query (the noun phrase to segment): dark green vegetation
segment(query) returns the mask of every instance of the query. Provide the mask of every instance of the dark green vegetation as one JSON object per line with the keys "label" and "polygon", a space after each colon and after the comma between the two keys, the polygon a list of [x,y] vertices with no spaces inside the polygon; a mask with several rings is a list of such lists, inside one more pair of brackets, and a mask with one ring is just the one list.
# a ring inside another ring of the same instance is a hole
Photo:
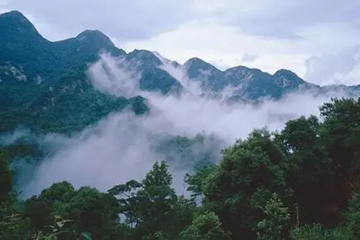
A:
{"label": "dark green vegetation", "polygon": [[[132,180],[113,187],[106,192],[100,192],[93,188],[85,187],[75,190],[69,182],[61,182],[53,185],[39,194],[25,201],[18,201],[12,190],[12,173],[7,166],[6,157],[2,152],[0,166],[0,239],[46,239],[180,239],[202,239],[206,240],[231,239],[267,239],[271,240],[290,239],[296,240],[315,239],[342,239],[347,240],[360,239],[360,151],[358,147],[360,143],[360,99],[335,99],[320,108],[321,120],[313,116],[308,118],[302,117],[288,122],[282,131],[272,133],[265,129],[254,130],[246,139],[240,140],[223,151],[221,161],[216,165],[209,165],[199,169],[195,174],[186,177],[190,198],[177,195],[172,187],[172,177],[165,162],[156,162],[150,172],[140,182]],[[186,141],[178,139],[183,145]]]}
{"label": "dark green vegetation", "polygon": [[0,132],[10,131],[21,125],[28,127],[35,131],[69,133],[75,132],[99,120],[111,112],[120,111],[129,106],[136,114],[143,114],[148,110],[144,99],[140,96],[129,99],[122,97],[116,98],[100,92],[94,89],[86,74],[89,64],[99,60],[99,51],[107,51],[113,56],[119,57],[127,55],[124,51],[115,47],[108,37],[97,31],[86,30],[75,38],[57,42],[51,42],[43,38],[34,27],[21,13],[15,11],[0,15],[0,80]]}
{"label": "dark green vegetation", "polygon": [[179,170],[182,169],[187,171],[195,169],[199,169],[219,161],[221,157],[220,151],[224,147],[224,143],[219,139],[216,136],[203,134],[197,134],[195,137],[191,138],[180,136],[174,136],[170,135],[166,136],[159,136],[161,137],[157,142],[154,138],[154,150],[162,154],[164,158],[169,165],[176,166]]}

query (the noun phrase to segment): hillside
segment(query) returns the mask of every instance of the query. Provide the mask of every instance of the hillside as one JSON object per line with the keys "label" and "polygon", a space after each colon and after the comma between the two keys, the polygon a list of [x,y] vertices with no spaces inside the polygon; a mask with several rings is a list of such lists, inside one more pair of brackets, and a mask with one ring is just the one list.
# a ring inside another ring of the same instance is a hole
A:
{"label": "hillside", "polygon": [[74,38],[56,42],[50,42],[43,38],[20,12],[14,11],[0,15],[0,53],[0,100],[1,104],[0,109],[1,120],[0,131],[7,131],[22,125],[49,132],[66,132],[80,130],[84,127],[99,120],[110,112],[121,110],[127,106],[132,106],[137,114],[145,112],[147,108],[141,97],[131,99],[117,98],[101,93],[93,88],[85,73],[89,63],[95,62],[99,58],[98,54],[100,50],[104,50],[115,56],[123,56],[125,52],[115,47],[108,37],[97,31],[86,30]]}
{"label": "hillside", "polygon": [[[154,91],[166,94],[181,93],[184,89],[183,83],[163,69],[164,61],[158,54],[145,50],[135,50],[129,53],[117,48],[106,35],[97,30],[86,30],[73,38],[55,42],[48,41],[40,35],[31,22],[17,10],[0,15],[0,100],[1,132],[8,131],[20,125],[47,132],[72,132],[82,129],[86,126],[97,121],[112,111],[119,111],[129,106],[134,110],[136,114],[141,114],[147,111],[146,100],[139,96],[130,100],[120,96],[114,97],[100,92],[95,89],[85,73],[91,63],[96,62],[99,58],[99,52],[106,51],[114,57],[122,57],[132,67],[132,71],[140,72],[139,89],[147,91]],[[272,75],[257,69],[252,69],[242,66],[235,67],[222,71],[198,58],[191,58],[183,65],[169,61],[173,68],[182,68],[191,82],[199,83],[203,95],[216,96],[221,96],[226,89],[226,98],[235,101],[252,101],[264,98],[280,99],[287,93],[302,90],[310,90],[315,94],[327,94],[336,91],[345,91],[355,96],[359,95],[360,87],[332,86],[321,87],[304,81],[294,73],[288,70],[280,70]]]}
{"label": "hillside", "polygon": [[[359,142],[360,98],[336,100],[323,104],[320,110],[323,121],[314,116],[308,118],[302,117],[287,122],[284,128],[278,132],[271,132],[265,129],[256,129],[245,138],[226,148],[219,163],[199,168],[195,173],[186,175],[185,183],[190,196],[185,196],[177,193],[173,186],[174,179],[168,164],[163,161],[154,163],[152,167],[140,180],[128,179],[102,192],[95,188],[87,186],[77,188],[67,181],[60,181],[44,189],[37,195],[23,201],[15,198],[15,194],[11,190],[13,186],[12,173],[8,167],[4,153],[0,147],[0,239],[120,239],[127,240],[148,239],[179,240],[280,240],[284,239],[297,240],[319,239],[340,240],[359,240],[360,204],[359,179],[360,173]],[[174,150],[180,141],[182,145],[189,145],[184,139],[178,139],[167,146]],[[206,152],[201,152],[202,157],[206,158]],[[183,153],[175,151],[173,156]]]}

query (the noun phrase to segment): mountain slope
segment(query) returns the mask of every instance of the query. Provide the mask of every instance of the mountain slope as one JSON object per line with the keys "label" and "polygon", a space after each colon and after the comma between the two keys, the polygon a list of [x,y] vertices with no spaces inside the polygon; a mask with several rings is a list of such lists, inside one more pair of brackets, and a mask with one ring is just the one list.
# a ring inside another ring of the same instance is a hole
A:
{"label": "mountain slope", "polygon": [[187,76],[191,79],[199,82],[202,89],[206,91],[217,92],[221,91],[226,85],[226,79],[224,79],[223,72],[218,69],[212,65],[200,59],[195,57],[190,59],[184,63],[184,68],[185,66]]}
{"label": "mountain slope", "polygon": [[226,90],[231,90],[231,97],[246,100],[256,100],[264,97],[268,97],[277,99],[281,98],[284,94],[302,89],[310,88],[313,84],[308,83],[301,79],[294,73],[288,70],[283,69],[278,71],[273,75],[262,71],[258,69],[253,69],[242,66],[233,67],[223,71],[220,70],[198,58],[192,58],[184,64],[189,78],[194,81],[200,82],[203,89],[217,93]]}
{"label": "mountain slope", "polygon": [[7,131],[15,128],[20,124],[31,127],[36,130],[60,132],[68,132],[81,129],[90,124],[97,121],[112,111],[117,111],[129,106],[138,114],[142,113],[147,110],[144,100],[140,97],[132,99],[116,98],[95,90],[85,74],[89,63],[95,62],[99,57],[98,52],[104,50],[115,56],[126,55],[125,51],[116,48],[107,36],[98,31],[85,31],[74,38],[56,42],[51,42],[45,39],[37,32],[35,28],[20,12],[14,11],[0,15],[0,53],[0,103],[0,131]]}
{"label": "mountain slope", "polygon": [[132,65],[136,67],[133,70],[141,73],[141,77],[139,83],[140,90],[156,91],[166,94],[172,92],[181,92],[182,88],[181,84],[175,79],[167,72],[158,67],[162,66],[162,61],[153,53],[149,51],[145,50],[135,50],[129,53],[128,53],[125,59]]}
{"label": "mountain slope", "polygon": [[189,81],[193,81],[199,85],[204,95],[225,97],[233,101],[255,101],[265,98],[279,99],[288,93],[303,90],[310,90],[317,94],[326,94],[330,92],[345,91],[355,96],[360,95],[360,86],[332,86],[320,87],[305,81],[289,70],[281,69],[273,75],[260,70],[239,66],[222,71],[210,64],[198,58],[189,59],[184,65],[169,61],[165,61],[159,54],[144,50],[135,50],[129,53],[117,48],[106,35],[97,30],[85,30],[76,37],[56,42],[49,41],[42,37],[30,21],[17,10],[0,15],[0,100],[0,131],[7,131],[13,129],[20,124],[44,131],[71,131],[80,129],[100,119],[112,111],[119,111],[129,106],[138,114],[144,113],[148,110],[144,99],[140,97],[129,99],[122,97],[114,97],[96,90],[86,74],[89,64],[96,62],[100,58],[99,53],[103,51],[107,52],[114,57],[119,57],[126,61],[130,70],[140,74],[139,86],[141,90],[158,92],[162,94],[179,94],[185,89],[181,80],[176,78],[167,70],[162,67],[170,62],[173,68],[180,69]]}

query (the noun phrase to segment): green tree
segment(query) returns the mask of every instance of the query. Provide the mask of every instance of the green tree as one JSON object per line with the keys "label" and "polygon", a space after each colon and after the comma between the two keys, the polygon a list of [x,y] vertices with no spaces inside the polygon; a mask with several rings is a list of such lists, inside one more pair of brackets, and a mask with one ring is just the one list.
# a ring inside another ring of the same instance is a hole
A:
{"label": "green tree", "polygon": [[345,213],[345,223],[347,228],[350,232],[352,236],[351,239],[359,239],[360,237],[360,193],[359,191],[354,194],[354,195],[351,200],[350,199],[349,205]]}
{"label": "green tree", "polygon": [[[50,188],[43,190],[39,196],[34,196],[26,201],[25,206],[25,216],[29,218],[30,222],[30,229],[33,234],[39,234],[42,236],[49,236],[57,230],[56,235],[57,239],[67,239],[77,237],[87,232],[91,235],[93,239],[112,239],[119,234],[118,229],[119,219],[117,213],[117,200],[110,194],[100,192],[96,189],[88,187],[82,187],[76,191],[70,183],[64,181],[62,182],[53,184]],[[61,230],[57,227],[61,223]]]}
{"label": "green tree", "polygon": [[321,125],[316,117],[312,116],[308,118],[302,117],[298,119],[288,121],[284,129],[277,135],[275,140],[287,157],[288,167],[286,170],[287,176],[287,185],[294,190],[293,200],[296,213],[296,218],[297,224],[304,224],[324,221],[325,217],[325,210],[328,205],[329,195],[328,187],[333,178],[334,172],[331,165],[331,160],[329,157],[320,135],[320,129]]}
{"label": "green tree", "polygon": [[4,201],[8,198],[8,194],[11,192],[12,188],[12,177],[13,173],[12,172],[9,168],[8,164],[7,159],[1,148],[0,149],[0,203]]}
{"label": "green tree", "polygon": [[287,207],[285,207],[281,200],[275,192],[271,198],[266,204],[266,205],[261,208],[267,217],[257,224],[258,231],[259,229],[258,238],[260,240],[279,240],[283,239],[284,231],[288,226],[290,222],[290,215]]}
{"label": "green tree", "polygon": [[291,239],[294,240],[305,240],[309,239],[314,240],[326,240],[325,236],[325,232],[321,224],[315,224],[311,225],[306,225],[299,227],[294,228],[291,232]]}
{"label": "green tree", "polygon": [[230,240],[230,234],[223,230],[221,226],[221,223],[215,213],[211,212],[205,213],[200,215],[193,220],[192,224],[185,229],[185,230],[180,233],[179,239],[182,240]]}
{"label": "green tree", "polygon": [[119,221],[118,215],[116,210],[117,202],[115,198],[109,194],[99,192],[97,189],[88,187],[82,187],[78,190],[77,190],[69,202],[70,208],[70,213],[71,219],[74,223],[74,228],[77,235],[79,235],[84,232],[89,232],[94,239],[113,239],[112,234],[116,234],[116,225]]}
{"label": "green tree", "polygon": [[147,239],[174,239],[179,233],[191,220],[191,212],[192,206],[191,202],[183,198],[179,197],[175,194],[175,190],[171,187],[172,181],[172,177],[168,170],[168,165],[164,162],[155,162],[151,171],[146,176],[141,183],[133,180],[121,185],[117,185],[108,191],[118,198],[119,206],[119,213],[125,217],[124,222],[133,227],[132,235],[132,239],[140,239],[145,237]]}
{"label": "green tree", "polygon": [[352,238],[352,237],[348,230],[345,228],[326,229],[323,225],[319,224],[307,224],[309,225],[305,225],[298,227],[296,227],[290,231],[290,239],[293,240],[309,240],[307,239],[316,240],[347,240],[358,239],[356,238]]}
{"label": "green tree", "polygon": [[286,160],[284,155],[273,141],[272,136],[266,129],[253,131],[245,141],[238,141],[235,145],[228,148],[224,151],[222,160],[217,169],[207,180],[208,183],[205,189],[205,201],[209,208],[214,210],[223,224],[225,229],[231,231],[234,239],[244,238],[247,239],[255,239],[256,235],[255,231],[257,223],[264,218],[264,214],[261,210],[261,206],[265,206],[268,199],[270,199],[273,192],[277,192],[280,198],[287,198],[292,192],[285,186],[285,173],[281,166]]}
{"label": "green tree", "polygon": [[360,187],[360,151],[358,147],[360,143],[360,99],[344,98],[342,99],[334,99],[320,107],[320,111],[323,122],[320,129],[320,135],[322,143],[331,161],[330,165],[331,169],[327,171],[331,177],[324,180],[327,184],[322,188],[327,192],[321,195],[328,200],[322,205],[326,208],[323,217],[320,222],[327,227],[333,227],[340,223],[342,219],[342,212],[347,206],[349,200]]}
{"label": "green tree", "polygon": [[13,240],[25,239],[28,235],[28,224],[26,220],[20,212],[15,193],[7,197],[7,200],[0,203],[0,239]]}
{"label": "green tree", "polygon": [[204,196],[204,191],[207,180],[212,173],[214,173],[217,168],[217,165],[212,164],[214,165],[209,165],[199,169],[194,175],[186,174],[185,178],[185,182],[186,182],[188,186],[187,191],[191,192],[191,200],[197,203],[201,202]]}
{"label": "green tree", "polygon": [[27,222],[22,216],[18,205],[16,193],[12,192],[12,188],[13,180],[12,182],[13,173],[10,169],[8,165],[7,158],[1,147],[0,147],[0,239],[16,240],[25,237],[27,233]]}

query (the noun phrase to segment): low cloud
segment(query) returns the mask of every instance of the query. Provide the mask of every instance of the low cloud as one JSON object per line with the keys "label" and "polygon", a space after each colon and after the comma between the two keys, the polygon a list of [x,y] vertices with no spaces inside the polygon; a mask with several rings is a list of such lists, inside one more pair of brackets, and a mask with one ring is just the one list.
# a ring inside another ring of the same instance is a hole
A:
{"label": "low cloud", "polygon": [[20,128],[19,128],[14,131],[10,133],[5,133],[7,134],[0,135],[0,146],[5,146],[13,144],[19,139],[26,137],[31,135],[30,131],[26,129]]}
{"label": "low cloud", "polygon": [[[140,94],[147,98],[151,109],[147,115],[137,116],[130,112],[113,113],[93,126],[71,138],[55,135],[49,135],[45,137],[51,140],[56,147],[52,154],[48,155],[34,171],[31,180],[23,184],[24,196],[38,193],[44,188],[55,182],[66,180],[70,181],[77,187],[84,185],[94,186],[102,190],[106,190],[117,184],[123,183],[131,179],[141,180],[150,169],[155,160],[165,160],[166,154],[157,148],[165,139],[177,136],[193,138],[202,133],[208,140],[198,146],[200,152],[213,150],[218,161],[221,149],[234,143],[236,139],[244,138],[255,128],[260,128],[266,126],[271,130],[281,129],[286,121],[303,115],[308,116],[312,114],[319,115],[318,108],[323,102],[329,101],[328,97],[314,97],[310,94],[292,94],[280,101],[269,101],[257,106],[242,104],[227,105],[223,101],[205,97],[197,92],[186,91],[182,96],[165,96],[153,93],[136,90],[136,86],[138,73],[131,73],[124,62],[103,55],[101,60],[90,68],[92,83],[100,90],[118,96],[128,91],[128,96]],[[183,180],[184,174],[192,171],[193,164],[183,157],[179,156],[173,161],[169,162],[171,170],[174,176],[174,185],[178,192],[184,192],[185,188]],[[181,71],[181,65],[177,67],[168,62],[163,61],[162,69],[169,72],[184,84],[188,79]],[[215,135],[216,141],[210,140]],[[172,154],[175,159],[178,154]]]}
{"label": "low cloud", "polygon": [[241,57],[240,61],[243,62],[251,62],[255,61],[258,57],[257,55],[253,55],[248,53],[246,53]]}
{"label": "low cloud", "polygon": [[[359,21],[358,14],[360,7],[357,0],[350,0],[345,2],[340,0],[333,0],[330,5],[328,1],[321,0],[317,1],[305,0],[299,0],[289,1],[285,0],[265,1],[255,1],[251,2],[247,1],[231,0],[227,0],[218,6],[214,5],[213,11],[216,15],[224,24],[236,26],[243,32],[253,35],[257,35],[263,37],[296,40],[303,40],[301,33],[304,29],[323,24],[325,25],[342,24],[358,27]],[[207,1],[201,0],[199,2],[207,3]]]}
{"label": "low cloud", "polygon": [[[158,58],[162,61],[162,65],[159,68],[166,72],[171,76],[177,80],[187,92],[193,95],[199,95],[203,92],[202,91],[201,87],[198,81],[192,81],[187,75],[185,66],[177,64],[175,64],[172,62],[162,57],[161,55],[157,54]],[[150,93],[150,95],[145,93],[145,95],[149,95],[150,100],[154,95]]]}
{"label": "low cloud", "polygon": [[98,89],[99,91],[111,94],[120,97],[120,96],[128,98],[138,95],[139,89],[139,81],[140,75],[135,72],[130,70],[130,64],[126,62],[124,58],[114,58],[109,54],[103,53],[99,61],[90,66],[87,73],[91,80],[94,87]]}
{"label": "low cloud", "polygon": [[346,50],[337,55],[332,55],[314,56],[310,58],[306,61],[306,65],[307,69],[304,79],[308,81],[322,85],[336,84],[353,85],[359,84],[360,74],[360,45],[353,47]]}
{"label": "low cloud", "polygon": [[79,187],[85,185],[97,187],[103,190],[107,190],[116,184],[124,182],[133,178],[138,179],[143,176],[150,167],[152,163],[149,159],[157,160],[157,156],[149,151],[151,141],[147,138],[145,129],[140,129],[137,123],[141,119],[137,119],[129,113],[115,114],[103,120],[93,127],[91,127],[74,137],[61,144],[57,152],[53,155],[43,159],[41,164],[33,175],[33,179],[25,188],[25,195],[29,195],[40,192],[44,188],[55,182],[67,180],[74,184],[74,186]]}

